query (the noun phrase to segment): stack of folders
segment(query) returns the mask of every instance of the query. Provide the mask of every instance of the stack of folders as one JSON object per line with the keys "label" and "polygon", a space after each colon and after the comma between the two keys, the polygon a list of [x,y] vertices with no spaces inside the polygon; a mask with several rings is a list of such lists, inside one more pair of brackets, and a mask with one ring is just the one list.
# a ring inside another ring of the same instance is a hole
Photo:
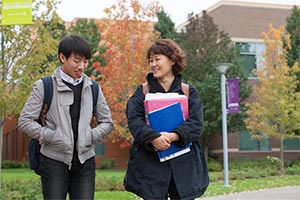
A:
{"label": "stack of folders", "polygon": [[[189,114],[188,103],[188,98],[184,95],[180,95],[176,93],[148,93],[145,99],[144,104],[146,115],[146,120],[150,127],[158,132],[172,132],[175,128],[183,123],[187,119]],[[163,162],[179,156],[186,153],[190,152],[190,148],[191,144],[189,144],[184,147],[178,147],[172,142],[171,145],[167,150],[158,151],[158,155],[161,162]]]}

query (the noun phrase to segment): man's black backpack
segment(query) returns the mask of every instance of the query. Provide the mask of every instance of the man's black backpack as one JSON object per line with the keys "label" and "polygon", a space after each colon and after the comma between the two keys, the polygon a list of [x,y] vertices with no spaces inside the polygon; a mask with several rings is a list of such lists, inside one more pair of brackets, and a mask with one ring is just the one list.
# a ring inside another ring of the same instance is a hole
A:
{"label": "man's black backpack", "polygon": [[[44,127],[46,122],[45,119],[46,114],[50,107],[52,101],[53,93],[53,87],[52,78],[51,76],[47,76],[42,78],[43,83],[44,87],[44,97],[42,110],[39,117],[38,122],[39,123]],[[35,174],[39,174],[38,169],[40,162],[39,158],[40,154],[40,147],[41,147],[38,140],[33,138],[31,138],[29,142],[28,149],[29,163],[30,169],[34,170]],[[97,82],[93,80],[92,88],[93,100],[93,109],[95,108],[99,91],[99,87]]]}

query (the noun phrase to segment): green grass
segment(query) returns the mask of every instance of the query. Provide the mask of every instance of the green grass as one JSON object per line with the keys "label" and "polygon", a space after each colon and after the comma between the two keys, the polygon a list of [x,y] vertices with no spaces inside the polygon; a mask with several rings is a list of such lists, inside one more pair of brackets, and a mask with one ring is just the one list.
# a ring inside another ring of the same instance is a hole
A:
{"label": "green grass", "polygon": [[[27,168],[13,168],[9,169],[2,169],[2,181],[14,180],[21,179],[30,179],[35,178],[39,179],[39,176],[37,175],[31,170]],[[105,179],[113,177],[122,178],[125,176],[125,170],[97,170],[96,177],[100,179]]]}
{"label": "green grass", "polygon": [[214,182],[210,184],[207,190],[203,196],[204,197],[235,193],[246,191],[250,191],[263,189],[280,187],[291,186],[295,186],[300,185],[300,177],[299,175],[295,175],[293,176],[279,176],[263,178],[256,179],[236,180],[230,181],[229,179],[229,187],[225,187],[223,182]]}
{"label": "green grass", "polygon": [[117,177],[122,177],[122,179],[125,175],[125,170],[97,170],[96,177],[99,178]]}
{"label": "green grass", "polygon": [[142,199],[132,193],[121,191],[115,191],[113,192],[96,192],[95,195],[95,200],[99,199],[104,200],[135,200]]}
{"label": "green grass", "polygon": [[2,182],[14,180],[20,180],[31,179],[35,179],[39,180],[39,176],[37,175],[31,170],[27,168],[13,168],[9,169],[2,169],[2,174],[1,178]]}
{"label": "green grass", "polygon": [[[206,192],[202,197],[206,197],[233,193],[270,188],[300,185],[300,175],[278,176],[267,177],[261,178],[256,178],[241,180],[234,180],[229,177],[229,181],[230,187],[225,187],[222,178],[222,172],[210,172],[211,179],[215,180],[209,186]],[[98,170],[96,177],[96,188],[99,188],[95,193],[95,199],[108,200],[135,200],[140,199],[135,195],[131,193],[124,191],[123,190],[122,184],[125,173],[125,170]],[[1,177],[2,183],[6,182],[22,180],[33,180],[40,181],[38,176],[32,171],[24,168],[18,169],[2,169],[2,175]]]}
{"label": "green grass", "polygon": [[[211,183],[205,193],[202,197],[207,197],[220,195],[240,192],[271,188],[279,187],[292,186],[300,185],[300,175],[296,176],[280,176],[264,178],[256,179],[236,180],[230,181],[229,187],[224,187],[224,182],[220,181]],[[108,200],[116,200],[120,199],[125,200],[135,200],[140,199],[135,195],[131,193],[127,192],[104,191],[103,191],[95,192],[95,199]]]}

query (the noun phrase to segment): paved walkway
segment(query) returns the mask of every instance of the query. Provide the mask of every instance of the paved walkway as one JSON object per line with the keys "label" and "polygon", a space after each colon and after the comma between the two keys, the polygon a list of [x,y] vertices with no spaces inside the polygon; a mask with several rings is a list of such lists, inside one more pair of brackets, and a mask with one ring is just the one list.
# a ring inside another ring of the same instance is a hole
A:
{"label": "paved walkway", "polygon": [[288,186],[290,187],[285,187],[268,189],[252,191],[246,192],[236,193],[225,195],[211,197],[199,198],[196,200],[300,200],[300,186]]}

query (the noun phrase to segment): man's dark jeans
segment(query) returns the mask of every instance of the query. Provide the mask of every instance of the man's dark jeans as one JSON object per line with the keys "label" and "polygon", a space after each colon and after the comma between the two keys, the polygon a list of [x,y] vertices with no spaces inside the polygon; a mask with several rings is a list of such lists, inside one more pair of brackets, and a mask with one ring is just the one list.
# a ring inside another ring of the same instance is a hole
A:
{"label": "man's dark jeans", "polygon": [[94,199],[95,179],[96,172],[95,171],[95,161],[94,156],[88,160],[83,164],[80,163],[77,156],[74,156],[72,163],[71,169],[69,171],[69,166],[63,163],[49,158],[45,156],[41,155],[40,158],[40,163],[39,170],[41,177],[43,192],[44,199],[66,199],[67,193],[69,193],[69,199]]}

